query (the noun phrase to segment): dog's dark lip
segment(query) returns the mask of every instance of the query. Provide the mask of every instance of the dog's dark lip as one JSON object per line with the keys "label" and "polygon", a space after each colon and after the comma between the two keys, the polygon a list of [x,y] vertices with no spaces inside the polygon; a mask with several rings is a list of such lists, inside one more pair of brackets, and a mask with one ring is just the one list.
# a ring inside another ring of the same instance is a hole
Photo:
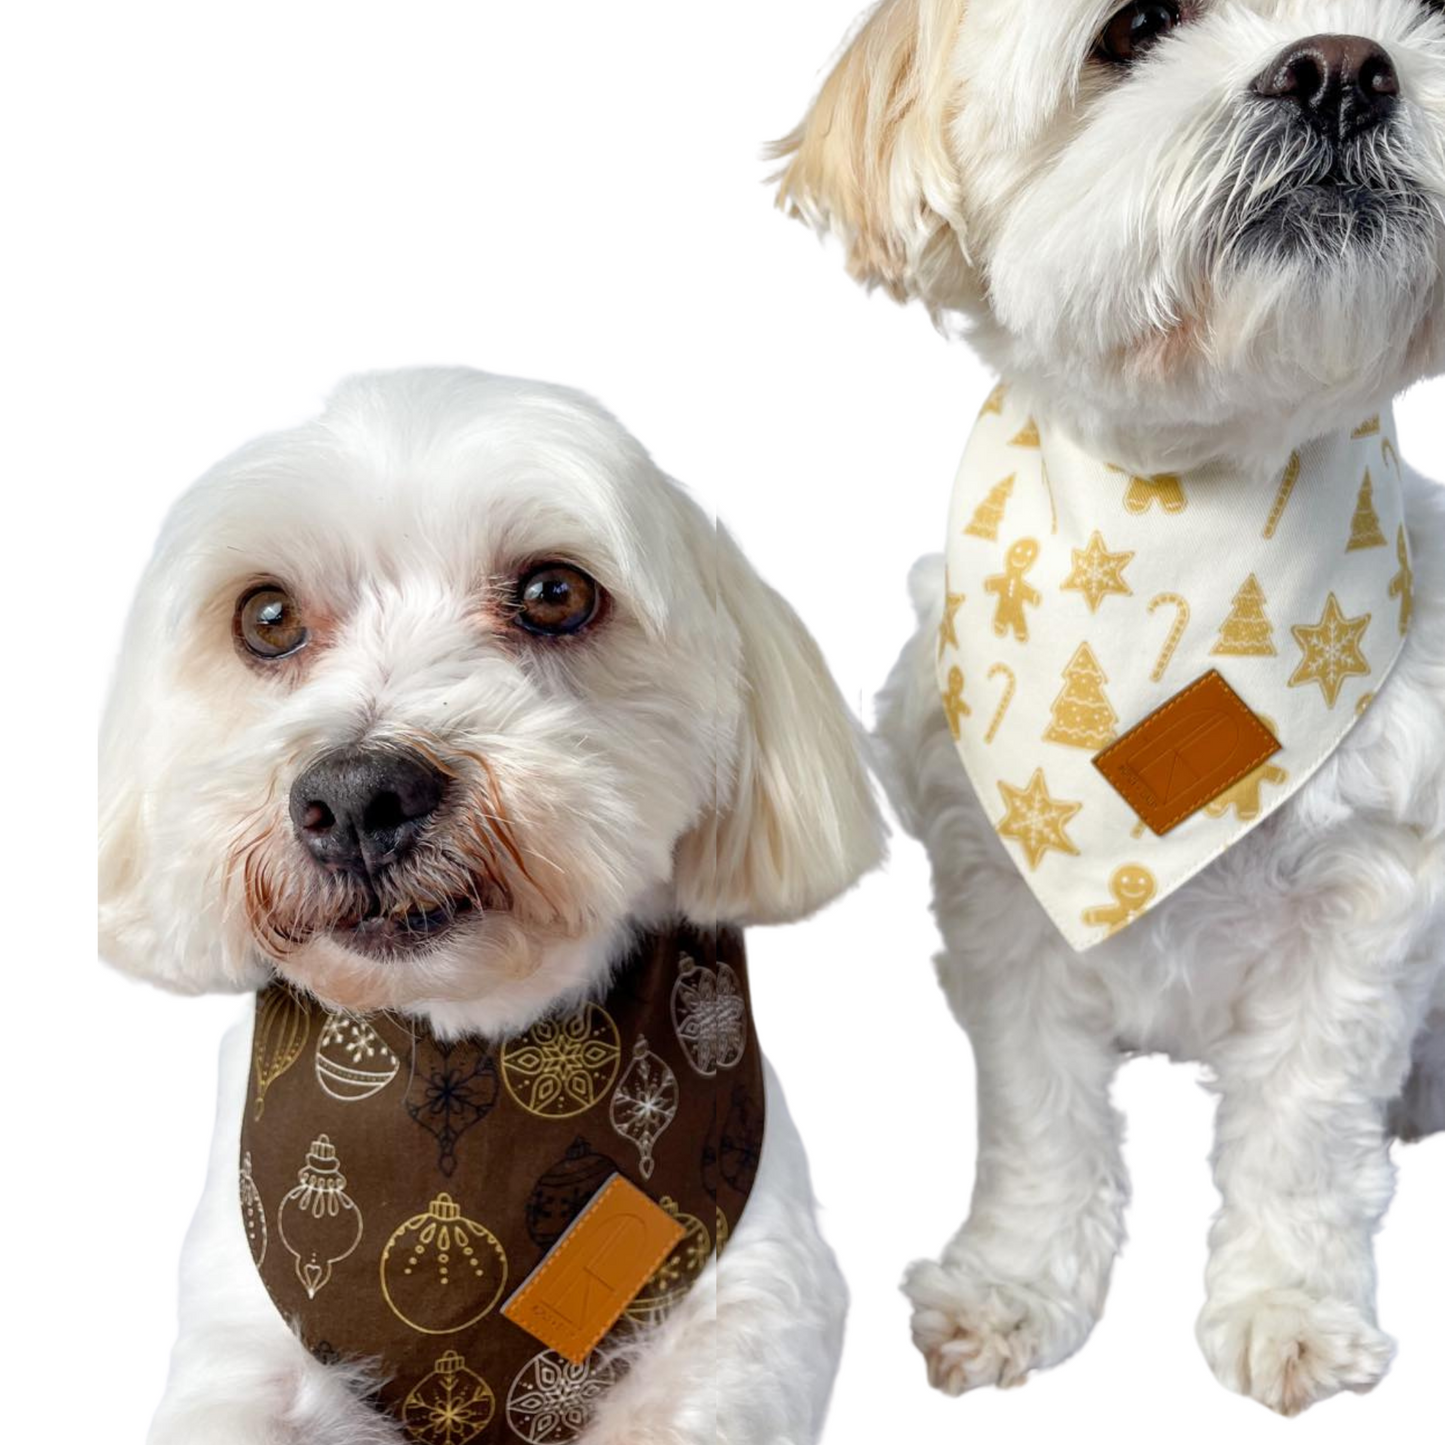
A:
{"label": "dog's dark lip", "polygon": [[481,912],[471,897],[461,897],[433,909],[413,909],[383,913],[377,910],[351,920],[345,920],[331,930],[332,937],[353,951],[375,958],[387,958],[423,952],[436,946],[467,920],[479,917]]}
{"label": "dog's dark lip", "polygon": [[1400,193],[1377,189],[1332,173],[1282,192],[1268,207],[1252,217],[1236,238],[1236,247],[1249,252],[1266,247],[1278,251],[1336,251],[1349,247],[1378,245],[1392,219],[1407,207]]}

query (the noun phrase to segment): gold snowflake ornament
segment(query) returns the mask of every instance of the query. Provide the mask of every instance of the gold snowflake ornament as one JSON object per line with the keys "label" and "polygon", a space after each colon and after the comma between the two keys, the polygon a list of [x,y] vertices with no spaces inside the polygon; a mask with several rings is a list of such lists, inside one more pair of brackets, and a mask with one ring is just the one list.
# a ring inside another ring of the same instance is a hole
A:
{"label": "gold snowflake ornament", "polygon": [[1067,836],[1066,826],[1081,810],[1083,804],[1053,799],[1049,794],[1042,769],[1036,769],[1027,787],[1019,789],[1001,781],[998,785],[1008,810],[997,826],[1000,836],[1021,844],[1032,870],[1036,870],[1048,852],[1055,851],[1078,857],[1080,851]]}
{"label": "gold snowflake ornament", "polygon": [[1335,594],[1331,591],[1321,621],[1316,625],[1295,625],[1291,630],[1303,653],[1303,658],[1289,681],[1290,688],[1317,682],[1331,710],[1335,705],[1348,678],[1369,676],[1371,668],[1362,650],[1361,641],[1372,620],[1371,614],[1367,613],[1357,618],[1346,617]]}
{"label": "gold snowflake ornament", "polygon": [[525,1110],[544,1117],[561,1118],[584,1112],[606,1095],[616,1077],[621,1056],[619,1032],[609,1015],[596,1004],[588,1003],[565,1017],[544,1019],[504,1046],[501,1057],[502,1073],[507,1090]]}
{"label": "gold snowflake ornament", "polygon": [[1060,590],[1081,592],[1087,600],[1091,613],[1096,613],[1106,597],[1111,595],[1132,596],[1132,590],[1124,579],[1123,571],[1136,554],[1132,551],[1113,553],[1108,550],[1100,532],[1095,530],[1086,550],[1072,549],[1073,569]]}

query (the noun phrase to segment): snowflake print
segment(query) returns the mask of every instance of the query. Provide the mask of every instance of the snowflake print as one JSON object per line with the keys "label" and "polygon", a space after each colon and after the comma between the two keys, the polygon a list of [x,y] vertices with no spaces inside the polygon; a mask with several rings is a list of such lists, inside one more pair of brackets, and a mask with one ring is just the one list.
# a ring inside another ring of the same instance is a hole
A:
{"label": "snowflake print", "polygon": [[737,975],[726,963],[720,963],[714,973],[685,954],[680,958],[681,972],[673,991],[672,1009],[675,1032],[693,1068],[704,1077],[711,1077],[721,1069],[732,1069],[742,1060],[747,1040],[746,1013]]}
{"label": "snowflake print", "polygon": [[534,1357],[515,1378],[508,1395],[506,1410],[508,1425],[528,1445],[567,1445],[585,1429],[598,1401],[610,1383],[611,1370],[594,1355],[578,1365],[549,1350]]}
{"label": "snowflake print", "polygon": [[565,1017],[543,1019],[503,1048],[501,1059],[503,1079],[510,1094],[527,1111],[543,1117],[559,1118],[581,1113],[595,1105],[610,1088],[620,1065],[620,1045],[617,1027],[605,1010],[590,1002]]}

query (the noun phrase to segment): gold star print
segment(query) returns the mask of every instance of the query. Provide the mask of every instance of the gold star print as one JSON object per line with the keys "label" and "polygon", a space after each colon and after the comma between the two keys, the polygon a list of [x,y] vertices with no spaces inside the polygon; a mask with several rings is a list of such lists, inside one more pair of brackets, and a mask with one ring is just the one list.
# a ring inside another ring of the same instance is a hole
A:
{"label": "gold star print", "polygon": [[1316,682],[1320,686],[1329,707],[1334,708],[1347,678],[1370,675],[1371,668],[1362,651],[1361,640],[1373,619],[1369,612],[1358,618],[1346,618],[1333,591],[1329,596],[1320,622],[1316,625],[1295,625],[1291,630],[1304,655],[1289,683],[1290,688]]}
{"label": "gold star print", "polygon": [[940,624],[939,637],[939,658],[948,647],[959,648],[959,642],[956,629],[957,613],[966,600],[965,594],[946,591],[946,599],[943,618]]}
{"label": "gold star print", "polygon": [[1097,612],[1105,597],[1112,595],[1132,595],[1132,590],[1124,580],[1123,571],[1136,554],[1132,552],[1109,553],[1100,532],[1095,531],[1086,550],[1072,549],[1073,570],[1060,589],[1081,592],[1086,598],[1091,612]]}
{"label": "gold star print", "polygon": [[1066,825],[1082,810],[1082,804],[1054,799],[1049,795],[1043,770],[1036,769],[1026,789],[1019,789],[1000,780],[998,786],[1006,804],[1006,814],[996,827],[1001,837],[1019,843],[1027,856],[1031,870],[1036,870],[1049,850],[1078,857],[1079,851],[1067,836]]}

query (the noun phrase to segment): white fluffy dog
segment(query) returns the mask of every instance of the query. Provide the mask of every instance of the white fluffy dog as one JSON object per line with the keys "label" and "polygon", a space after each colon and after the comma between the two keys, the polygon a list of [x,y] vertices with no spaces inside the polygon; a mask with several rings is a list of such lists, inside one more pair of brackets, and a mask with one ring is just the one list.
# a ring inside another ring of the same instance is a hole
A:
{"label": "white fluffy dog", "polygon": [[[1050,428],[1144,476],[1220,461],[1275,474],[1292,449],[1440,370],[1445,343],[1445,6],[1413,0],[883,0],[853,39],[805,122],[784,144],[783,204],[842,240],[852,274],[959,326]],[[1377,1326],[1372,1240],[1392,1193],[1391,1136],[1414,1139],[1445,1127],[1445,494],[1407,472],[1406,511],[1418,578],[1416,624],[1390,682],[1343,746],[1284,808],[1120,936],[1081,956],[1066,946],[1022,881],[960,766],[934,683],[945,578],[935,558],[914,576],[921,622],[880,700],[880,734],[899,811],[930,852],[942,935],[941,983],[977,1054],[981,1143],[972,1214],[942,1256],[909,1272],[915,1338],[940,1389],[1016,1383],[1078,1350],[1101,1312],[1129,1195],[1110,1080],[1128,1052],[1157,1051],[1206,1064],[1219,1098],[1216,1175],[1223,1202],[1214,1230],[1199,1342],[1223,1383],[1287,1414],[1383,1377],[1394,1347]],[[1311,124],[1320,104],[1341,124]]]}
{"label": "white fluffy dog", "polygon": [[[320,420],[246,446],[202,479],[171,514],[135,603],[101,745],[101,948],[118,966],[177,990],[253,990],[277,974],[336,1008],[395,1010],[427,1021],[439,1035],[505,1036],[601,984],[633,928],[676,914],[704,923],[799,919],[847,887],[880,856],[881,833],[850,719],[810,638],[731,542],[607,413],[571,391],[457,369],[366,376],[343,385]],[[770,1073],[766,1141],[751,1201],[722,1258],[639,1348],[631,1369],[604,1398],[581,1440],[768,1445],[816,1438],[840,1351],[845,1288],[816,1226],[804,1152]],[[357,1399],[365,1378],[308,1355],[267,1297],[247,1250],[236,1197],[237,1147],[249,1059],[249,1023],[227,1040],[210,1180],[183,1255],[180,1337],[152,1445],[346,1445],[401,1439],[394,1425]],[[352,902],[328,882],[294,832],[286,801],[296,773],[333,748],[380,742],[446,760],[452,802],[432,823],[434,847],[389,884],[394,917],[413,891],[426,946],[400,952],[361,946]],[[559,562],[590,600],[580,623],[547,636],[518,626],[522,578]],[[491,848],[484,878],[469,873],[467,840],[504,817],[509,846]],[[427,911],[447,893],[461,896],[440,921]]]}

